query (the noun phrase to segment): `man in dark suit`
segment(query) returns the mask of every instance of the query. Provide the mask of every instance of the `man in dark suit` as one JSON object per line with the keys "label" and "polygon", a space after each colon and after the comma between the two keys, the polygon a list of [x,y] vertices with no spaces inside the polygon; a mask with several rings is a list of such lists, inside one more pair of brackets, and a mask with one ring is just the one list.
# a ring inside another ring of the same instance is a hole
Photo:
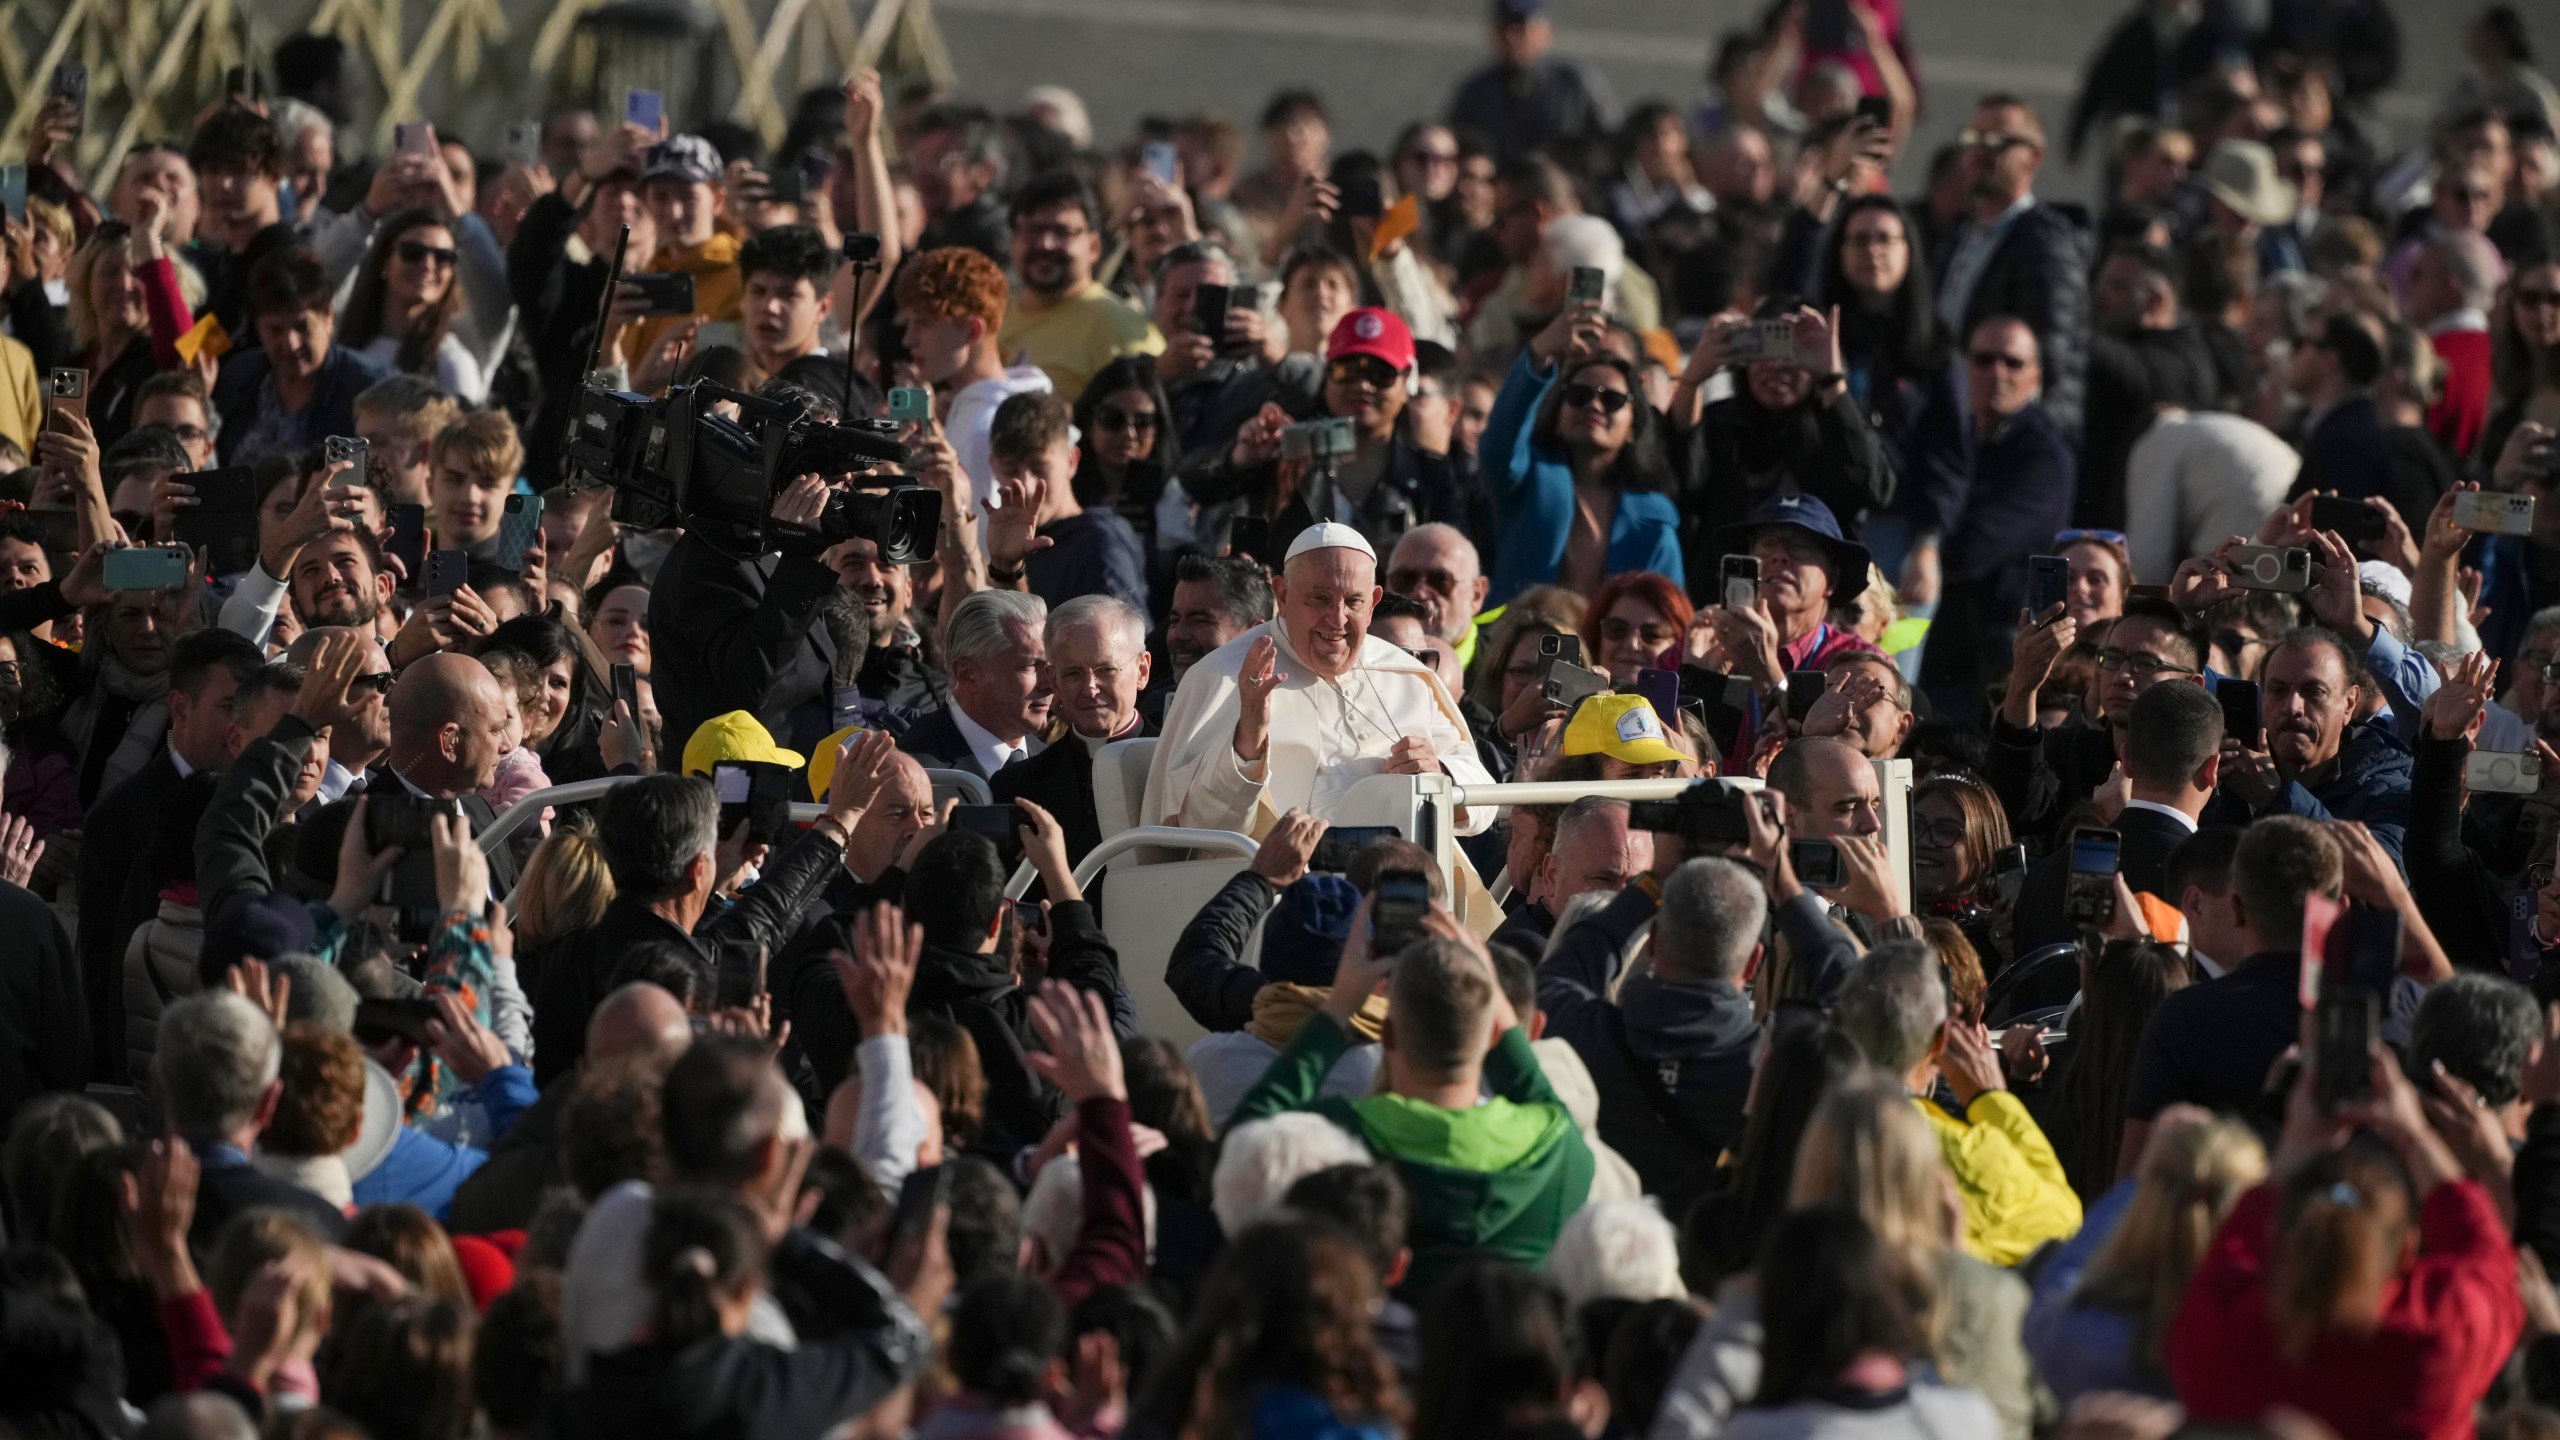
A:
{"label": "man in dark suit", "polygon": [[1969,337],[1984,319],[1998,315],[2016,316],[2034,331],[2044,373],[2043,407],[2065,435],[2079,435],[2090,320],[2088,238],[2073,216],[2038,200],[2032,188],[2045,151],[2044,129],[2035,111],[2013,96],[1994,94],[1980,100],[1962,137],[1961,167],[1971,194],[1971,212],[1958,227],[1939,268],[1939,315],[1949,334]]}
{"label": "man in dark suit", "polygon": [[[494,810],[480,792],[493,783],[506,722],[506,701],[494,676],[476,658],[449,652],[426,657],[403,670],[389,702],[390,744],[387,759],[392,778],[410,791],[431,798],[458,801],[478,832],[495,820]],[[501,895],[513,889],[517,865],[504,846],[488,857],[494,887]]]}
{"label": "man in dark suit", "polygon": [[1144,617],[1122,600],[1096,593],[1071,600],[1049,615],[1044,639],[1055,690],[1054,705],[1067,722],[1068,734],[1035,756],[1011,764],[991,778],[991,789],[999,803],[1026,798],[1054,815],[1065,833],[1069,863],[1079,863],[1101,840],[1094,788],[1094,759],[1102,745],[1151,733],[1138,711],[1137,703],[1151,673]]}
{"label": "man in dark suit", "polygon": [[345,1230],[346,1216],[321,1196],[251,1167],[249,1157],[258,1136],[272,1116],[281,1097],[281,1040],[265,1013],[228,989],[214,989],[175,1002],[162,1017],[156,1054],[157,1086],[170,1126],[192,1148],[202,1167],[189,1240],[200,1252],[209,1247],[232,1217],[256,1207],[285,1209],[327,1240],[335,1241]]}
{"label": "man in dark suit", "polygon": [[[2198,830],[2198,818],[2217,785],[2224,723],[2220,702],[2200,685],[2155,683],[2134,701],[2127,728],[2124,767],[2130,793],[2113,825],[2121,837],[2119,871],[2130,890],[2162,895],[2168,856]],[[2041,946],[2074,939],[2078,929],[2064,916],[2064,889],[2071,848],[2066,842],[2031,869],[2020,892],[2015,929],[2017,954],[2023,955]]]}
{"label": "man in dark suit", "polygon": [[303,774],[317,747],[324,757],[351,753],[356,771],[349,787],[397,784],[388,771],[368,772],[362,768],[388,745],[387,691],[391,673],[379,643],[367,632],[328,627],[306,631],[288,654],[303,670],[288,707],[260,733],[243,727],[244,742],[226,766],[196,831],[197,883],[200,909],[208,919],[222,915],[236,900],[263,895],[278,888],[265,852],[268,834],[295,807]]}
{"label": "man in dark suit", "polygon": [[2290,361],[2289,383],[2305,405],[2305,417],[2296,442],[2304,459],[2287,499],[2331,490],[2343,498],[2380,497],[2390,501],[2416,533],[2422,529],[2435,497],[2405,480],[2372,388],[2382,373],[2385,358],[2379,337],[2365,322],[2349,315],[2334,314],[2298,344]]}
{"label": "man in dark suit", "polygon": [[151,867],[138,863],[160,828],[169,792],[187,775],[219,770],[232,756],[232,702],[241,682],[260,666],[263,657],[251,641],[222,629],[202,629],[181,639],[172,650],[169,674],[167,743],[133,775],[101,796],[87,814],[80,859],[79,943],[92,1052],[90,1077],[117,1084],[126,1081],[122,992],[123,958],[129,936],[154,915],[158,901]]}
{"label": "man in dark suit", "polygon": [[972,594],[956,608],[946,629],[944,645],[951,703],[943,712],[920,719],[899,738],[899,747],[931,768],[954,769],[991,778],[1009,764],[1039,753],[1053,700],[1043,638],[1048,609],[1036,596],[1017,590],[993,589]]}

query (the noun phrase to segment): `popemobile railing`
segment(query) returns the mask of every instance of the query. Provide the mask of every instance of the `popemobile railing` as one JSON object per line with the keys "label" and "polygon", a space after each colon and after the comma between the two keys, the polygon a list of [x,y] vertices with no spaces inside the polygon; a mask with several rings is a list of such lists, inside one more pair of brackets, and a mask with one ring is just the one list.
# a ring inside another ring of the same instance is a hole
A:
{"label": "popemobile railing", "polygon": [[[1164,966],[1194,915],[1257,853],[1257,839],[1234,831],[1139,824],[1108,835],[1074,867],[1077,884],[1088,889],[1108,870],[1107,904],[1097,905],[1101,924],[1123,962],[1122,976],[1146,1032],[1186,1046],[1207,1032],[1179,1004],[1165,982]],[[1460,811],[1521,805],[1562,805],[1593,797],[1633,801],[1673,799],[1696,781],[1672,779],[1460,785],[1444,774],[1367,776],[1344,793],[1334,805],[1335,824],[1393,827],[1434,855],[1445,875],[1466,877],[1456,835]],[[610,777],[548,788],[527,796],[499,816],[479,837],[485,851],[505,842],[548,807],[594,800],[633,777]],[[1911,770],[1907,760],[1875,761],[1887,843],[1896,869],[1908,886]],[[1461,918],[1481,935],[1498,925],[1503,875],[1482,886],[1456,885]],[[966,771],[928,770],[938,800],[955,795],[977,804],[990,803],[985,780]],[[1010,876],[1005,894],[1018,901],[1038,878],[1026,860]],[[791,807],[795,820],[814,820],[823,807],[805,802]],[[1098,761],[1097,784],[1129,768]],[[1247,956],[1258,954],[1258,931],[1240,951]],[[1757,791],[1757,779],[1737,778],[1730,783]],[[1120,813],[1139,813],[1133,800]]]}
{"label": "popemobile railing", "polygon": [[[549,808],[595,800],[636,777],[623,774],[553,786],[525,795],[497,817],[475,837],[484,853],[490,853]],[[925,773],[933,788],[936,804],[947,798],[957,797],[970,804],[990,804],[991,793],[983,776],[956,770],[929,769]],[[823,805],[803,801],[792,806],[792,819],[803,822],[813,820],[823,813]]]}

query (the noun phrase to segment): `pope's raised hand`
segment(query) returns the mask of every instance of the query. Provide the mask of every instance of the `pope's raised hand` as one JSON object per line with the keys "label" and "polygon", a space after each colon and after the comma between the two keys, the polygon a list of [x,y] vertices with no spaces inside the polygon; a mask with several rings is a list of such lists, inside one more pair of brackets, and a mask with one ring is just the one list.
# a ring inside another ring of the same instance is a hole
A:
{"label": "pope's raised hand", "polygon": [[1267,752],[1271,696],[1283,679],[1277,665],[1277,643],[1267,634],[1251,643],[1239,674],[1240,706],[1233,747],[1240,760],[1258,762]]}

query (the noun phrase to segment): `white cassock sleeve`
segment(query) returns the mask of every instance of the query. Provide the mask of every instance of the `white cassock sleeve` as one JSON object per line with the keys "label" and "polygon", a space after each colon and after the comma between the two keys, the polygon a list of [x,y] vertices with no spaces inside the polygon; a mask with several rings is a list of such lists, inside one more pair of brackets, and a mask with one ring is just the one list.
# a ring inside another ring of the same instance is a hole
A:
{"label": "white cassock sleeve", "polygon": [[1141,823],[1223,829],[1257,836],[1268,821],[1259,824],[1268,760],[1248,771],[1233,751],[1233,733],[1240,710],[1238,676],[1245,650],[1264,627],[1257,628],[1200,660],[1186,673],[1169,708],[1153,758],[1141,811]]}

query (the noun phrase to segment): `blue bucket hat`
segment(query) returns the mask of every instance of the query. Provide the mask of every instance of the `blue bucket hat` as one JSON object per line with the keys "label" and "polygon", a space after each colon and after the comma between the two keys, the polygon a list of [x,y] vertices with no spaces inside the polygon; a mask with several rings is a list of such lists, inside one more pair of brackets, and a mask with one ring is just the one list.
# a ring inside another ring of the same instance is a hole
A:
{"label": "blue bucket hat", "polygon": [[1722,526],[1717,537],[1721,555],[1746,555],[1757,533],[1771,528],[1789,528],[1802,532],[1819,543],[1834,568],[1832,602],[1836,606],[1853,600],[1865,590],[1872,556],[1865,547],[1845,538],[1836,516],[1823,500],[1809,495],[1787,494],[1768,499],[1753,508],[1741,524]]}

